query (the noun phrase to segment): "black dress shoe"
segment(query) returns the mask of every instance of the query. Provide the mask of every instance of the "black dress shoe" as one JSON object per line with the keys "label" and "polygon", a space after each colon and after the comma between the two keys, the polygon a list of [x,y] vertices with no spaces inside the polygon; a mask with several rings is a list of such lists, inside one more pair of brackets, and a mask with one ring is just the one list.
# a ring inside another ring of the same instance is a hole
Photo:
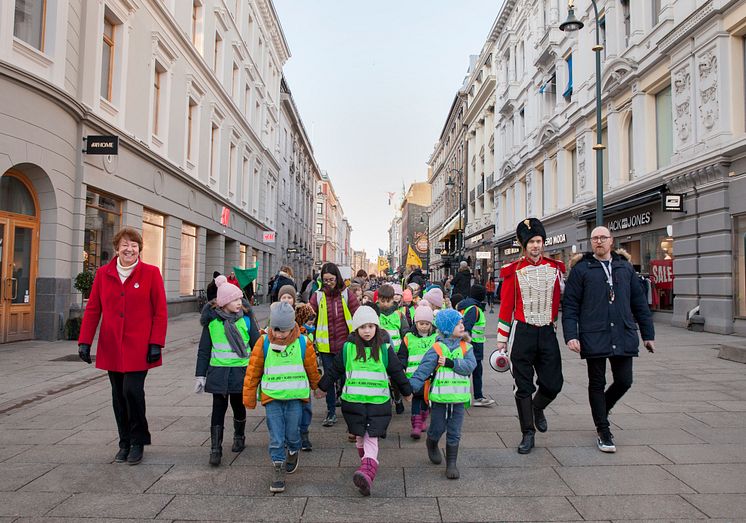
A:
{"label": "black dress shoe", "polygon": [[120,448],[115,457],[114,461],[117,463],[123,463],[128,460],[127,459],[130,452],[130,447],[125,447],[127,448]]}
{"label": "black dress shoe", "polygon": [[130,449],[129,454],[127,458],[127,463],[130,465],[135,465],[140,463],[143,459],[144,447],[143,445],[132,445]]}

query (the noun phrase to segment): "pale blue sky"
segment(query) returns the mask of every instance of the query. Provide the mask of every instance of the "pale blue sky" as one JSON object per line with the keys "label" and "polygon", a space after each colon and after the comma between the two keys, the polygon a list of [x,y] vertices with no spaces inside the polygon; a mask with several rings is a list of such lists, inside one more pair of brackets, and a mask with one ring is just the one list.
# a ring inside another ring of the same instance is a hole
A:
{"label": "pale blue sky", "polygon": [[391,209],[387,206],[386,191],[398,191],[412,182],[427,180],[426,162],[438,138],[453,99],[466,73],[470,55],[479,53],[502,3],[497,0],[273,0],[292,54],[284,72],[307,130],[311,137],[320,168],[327,171],[353,228],[352,247],[366,250],[370,258],[377,256],[378,248],[387,249]]}

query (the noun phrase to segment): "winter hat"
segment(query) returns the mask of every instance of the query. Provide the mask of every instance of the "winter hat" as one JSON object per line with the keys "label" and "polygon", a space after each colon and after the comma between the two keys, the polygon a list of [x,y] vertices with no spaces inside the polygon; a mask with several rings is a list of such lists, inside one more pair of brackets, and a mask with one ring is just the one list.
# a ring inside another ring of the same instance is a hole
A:
{"label": "winter hat", "polygon": [[276,302],[271,304],[270,309],[270,328],[285,331],[290,331],[296,326],[295,319],[295,310],[291,304],[284,302]]}
{"label": "winter hat", "polygon": [[412,282],[408,284],[408,286],[411,290],[413,294],[417,294],[420,290],[420,285],[414,282]]}
{"label": "winter hat", "polygon": [[441,308],[444,303],[443,291],[438,287],[434,287],[427,292],[423,297],[428,303],[437,308]]}
{"label": "winter hat", "polygon": [[528,218],[519,223],[516,230],[516,235],[520,244],[525,248],[526,248],[528,242],[534,237],[539,236],[546,242],[546,234],[545,229],[541,221],[536,218]]}
{"label": "winter hat", "polygon": [[302,325],[306,323],[314,314],[313,308],[310,304],[304,303],[300,303],[296,306],[295,313],[295,320],[298,325]]}
{"label": "winter hat", "polygon": [[445,336],[451,336],[455,328],[462,319],[462,315],[457,311],[453,309],[446,309],[440,311],[435,317],[435,324],[437,329]]}
{"label": "winter hat", "polygon": [[243,295],[242,291],[236,286],[227,282],[227,278],[223,275],[220,275],[215,278],[215,282],[217,287],[217,293],[216,302],[219,307],[222,307],[234,300],[242,297]]}
{"label": "winter hat", "polygon": [[413,294],[411,289],[407,288],[402,293],[402,302],[406,303],[410,303],[411,302],[413,298]]}
{"label": "winter hat", "polygon": [[391,286],[393,287],[394,291],[394,295],[402,295],[402,286],[398,284],[392,284]]}
{"label": "winter hat", "polygon": [[283,295],[288,294],[292,296],[294,300],[294,303],[297,299],[297,292],[295,288],[291,285],[287,284],[289,285],[285,285],[280,288],[277,297],[278,301]]}
{"label": "winter hat", "polygon": [[468,268],[468,263],[465,261],[461,261],[459,264],[459,270],[463,269]]}
{"label": "winter hat", "polygon": [[353,316],[352,321],[352,326],[353,330],[357,330],[360,327],[366,324],[374,324],[380,327],[380,322],[378,316],[373,308],[367,306],[360,306],[356,311]]}
{"label": "winter hat", "polygon": [[363,292],[363,296],[368,298],[369,300],[374,301],[375,299],[375,293],[376,292],[368,290],[370,291],[365,291]]}
{"label": "winter hat", "polygon": [[419,302],[418,304],[418,308],[424,306],[430,308],[431,306],[431,305],[426,299],[422,298]]}
{"label": "winter hat", "polygon": [[213,279],[217,278],[221,273],[218,271],[214,271],[213,274]]}
{"label": "winter hat", "polygon": [[416,308],[414,318],[414,322],[422,321],[426,321],[433,324],[434,314],[431,308],[427,305],[421,305]]}
{"label": "winter hat", "polygon": [[479,284],[476,284],[471,286],[470,293],[470,297],[479,302],[485,301],[486,297],[486,292],[485,287]]}

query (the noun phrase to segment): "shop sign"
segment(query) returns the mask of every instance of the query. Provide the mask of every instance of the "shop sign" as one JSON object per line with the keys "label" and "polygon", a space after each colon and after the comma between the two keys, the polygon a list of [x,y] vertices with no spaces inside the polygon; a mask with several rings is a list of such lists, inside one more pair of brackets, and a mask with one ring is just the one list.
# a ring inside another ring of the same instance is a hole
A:
{"label": "shop sign", "polygon": [[510,247],[503,250],[503,255],[505,256],[509,256],[520,253],[520,248],[518,247]]}
{"label": "shop sign", "polygon": [[655,288],[666,290],[666,289],[673,290],[673,285],[674,274],[673,271],[673,260],[650,260],[650,266],[651,270],[650,275],[651,282],[657,287]]}
{"label": "shop sign", "polygon": [[611,231],[624,230],[643,226],[651,223],[652,219],[652,213],[649,211],[644,212],[621,218],[609,221],[606,227]]}
{"label": "shop sign", "polygon": [[567,237],[565,233],[556,235],[548,236],[545,242],[545,246],[549,246],[561,244],[567,242]]}
{"label": "shop sign", "polygon": [[263,242],[266,243],[275,243],[276,233],[275,231],[264,231],[263,234]]}
{"label": "shop sign", "polygon": [[684,194],[666,194],[662,196],[663,202],[663,208],[664,212],[683,212],[684,198]]}
{"label": "shop sign", "polygon": [[118,136],[110,135],[99,136],[97,135],[90,135],[85,137],[86,147],[83,153],[90,155],[118,155]]}
{"label": "shop sign", "polygon": [[476,259],[490,259],[492,254],[488,251],[477,251],[476,254]]}
{"label": "shop sign", "polygon": [[483,239],[484,235],[485,234],[481,233],[471,238],[470,240],[472,244],[476,244],[480,242]]}

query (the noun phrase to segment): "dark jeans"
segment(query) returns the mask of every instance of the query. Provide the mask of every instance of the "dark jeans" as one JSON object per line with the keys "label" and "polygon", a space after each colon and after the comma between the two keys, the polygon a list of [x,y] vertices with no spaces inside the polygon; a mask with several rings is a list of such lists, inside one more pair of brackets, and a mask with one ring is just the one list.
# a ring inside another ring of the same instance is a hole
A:
{"label": "dark jeans", "polygon": [[229,402],[232,408],[234,420],[242,421],[246,419],[246,410],[242,400],[242,393],[233,393],[228,395],[220,394],[213,394],[213,406],[211,420],[211,426],[223,426]]}
{"label": "dark jeans", "polygon": [[308,402],[304,402],[302,406],[302,412],[301,419],[299,424],[300,434],[308,433],[310,424],[311,424],[313,411],[312,408],[312,402],[313,394],[310,394]]}
{"label": "dark jeans", "polygon": [[124,373],[109,371],[108,373],[112,388],[112,405],[118,429],[120,448],[128,448],[132,445],[149,445],[151,441],[146,415],[146,410],[144,388],[144,383],[148,370]]}
{"label": "dark jeans", "polygon": [[487,305],[491,307],[489,308],[492,308],[494,304],[494,294],[492,293],[487,293],[486,296],[487,301]]}
{"label": "dark jeans", "polygon": [[555,329],[553,325],[538,327],[521,322],[517,322],[515,326],[516,331],[510,355],[511,365],[511,370],[515,383],[515,398],[520,399],[531,397],[537,388],[534,384],[534,369],[537,376],[538,391],[547,399],[551,401],[560,393],[563,383],[561,357]]}
{"label": "dark jeans", "polygon": [[465,407],[463,403],[440,403],[432,402],[431,407],[431,419],[427,434],[428,438],[435,441],[439,441],[443,433],[447,431],[446,440],[447,445],[458,445],[460,441],[461,429],[465,414]]}
{"label": "dark jeans", "polygon": [[473,394],[475,399],[483,398],[484,396],[482,388],[483,386],[483,363],[484,351],[483,344],[479,343],[472,343],[473,351],[477,364],[472,374]]}
{"label": "dark jeans", "polygon": [[[598,431],[609,429],[608,413],[631,386],[633,381],[633,358],[625,356],[616,356],[607,358],[591,358],[586,359],[589,382],[588,387],[588,395],[593,418]],[[610,362],[613,379],[612,384],[605,391],[606,379],[606,359]]]}
{"label": "dark jeans", "polygon": [[411,404],[411,413],[413,416],[419,414],[428,410],[428,406],[426,400],[425,402],[424,397],[413,397]]}
{"label": "dark jeans", "polygon": [[[336,382],[334,387],[329,387],[329,388],[326,394],[327,414],[331,416],[336,414]],[[329,372],[333,365],[333,361],[335,357],[335,354],[329,353],[320,353],[323,367],[325,372]]]}

